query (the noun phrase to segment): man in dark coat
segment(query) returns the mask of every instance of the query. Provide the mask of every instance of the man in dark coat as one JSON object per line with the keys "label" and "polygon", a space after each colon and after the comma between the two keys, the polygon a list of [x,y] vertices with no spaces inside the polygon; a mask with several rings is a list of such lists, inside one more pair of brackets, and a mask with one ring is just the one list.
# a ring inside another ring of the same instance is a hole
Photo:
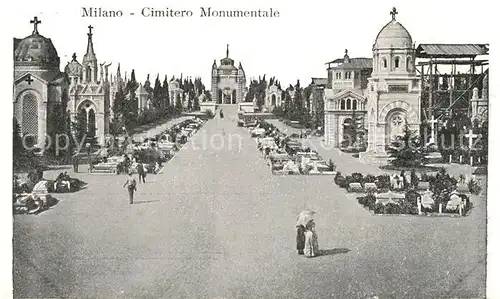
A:
{"label": "man in dark coat", "polygon": [[73,159],[73,171],[76,173],[78,173],[78,169],[79,165],[78,157],[76,156],[74,156]]}
{"label": "man in dark coat", "polygon": [[138,163],[137,167],[139,178],[139,183],[141,183],[141,179],[144,184],[145,182],[145,176],[146,176],[144,168],[142,163]]}
{"label": "man in dark coat", "polygon": [[303,255],[304,254],[305,240],[305,227],[302,225],[298,225],[297,228],[297,238],[296,236],[297,250],[299,255]]}

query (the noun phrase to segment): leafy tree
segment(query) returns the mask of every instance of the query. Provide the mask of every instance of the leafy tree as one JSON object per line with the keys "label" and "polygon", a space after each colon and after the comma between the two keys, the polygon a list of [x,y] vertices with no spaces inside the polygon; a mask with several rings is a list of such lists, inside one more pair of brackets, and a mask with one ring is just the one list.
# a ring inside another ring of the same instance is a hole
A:
{"label": "leafy tree", "polygon": [[162,87],[162,93],[161,91],[162,97],[162,106],[167,112],[166,108],[170,106],[169,91],[168,82],[168,78],[166,74],[165,76]]}
{"label": "leafy tree", "polygon": [[200,95],[196,95],[193,100],[193,110],[198,111],[200,110],[199,100],[199,96],[201,96],[201,93]]}
{"label": "leafy tree", "polygon": [[391,158],[390,163],[391,164],[398,167],[417,167],[422,166],[425,162],[425,154],[422,150],[420,143],[419,138],[415,132],[410,129],[406,121],[405,123],[403,135],[398,137],[388,148],[388,152]]}
{"label": "leafy tree", "polygon": [[175,103],[175,107],[176,113],[181,113],[182,111],[182,100],[180,95],[178,94],[177,93]]}
{"label": "leafy tree", "polygon": [[136,91],[139,85],[135,78],[135,70],[132,70],[131,77],[130,81],[127,82],[126,89],[127,99],[125,100],[121,110],[124,124],[127,130],[129,131],[136,126],[136,122],[138,115],[138,102],[136,96]]}
{"label": "leafy tree", "polygon": [[156,110],[160,110],[162,108],[163,96],[163,92],[160,80],[159,79],[159,74],[156,78],[154,87],[152,91],[153,105]]}
{"label": "leafy tree", "polygon": [[113,108],[112,106],[114,117],[115,119],[121,118],[123,114],[123,107],[125,100],[125,94],[123,89],[121,85],[120,84],[117,91],[115,94],[115,98],[113,102]]}
{"label": "leafy tree", "polygon": [[193,107],[193,96],[192,92],[188,92],[187,96],[188,98],[187,107],[188,111],[191,111]]}
{"label": "leafy tree", "polygon": [[75,117],[71,123],[72,143],[74,144],[75,148],[77,144],[81,144],[85,145],[87,138],[87,118],[85,110],[81,109],[75,116]]}
{"label": "leafy tree", "polygon": [[13,152],[14,162],[16,162],[16,159],[25,155],[26,150],[23,144],[20,127],[16,118],[14,116],[13,121]]}
{"label": "leafy tree", "polygon": [[51,108],[47,121],[47,123],[49,130],[50,146],[45,153],[53,157],[60,154],[56,152],[56,144],[58,144],[59,148],[64,148],[70,144],[66,145],[66,138],[58,138],[60,140],[56,140],[60,135],[67,133],[66,126],[66,120],[64,111],[62,109],[62,105],[58,104],[54,104]]}

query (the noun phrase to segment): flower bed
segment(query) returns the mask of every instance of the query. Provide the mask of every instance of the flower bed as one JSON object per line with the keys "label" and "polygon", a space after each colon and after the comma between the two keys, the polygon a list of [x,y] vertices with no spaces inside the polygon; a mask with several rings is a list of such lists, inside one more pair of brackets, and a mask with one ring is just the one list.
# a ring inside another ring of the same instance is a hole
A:
{"label": "flower bed", "polygon": [[[469,181],[468,186],[458,186],[458,180],[446,173],[445,169],[441,169],[436,175],[423,174],[419,178],[413,170],[411,174],[392,175],[394,176],[382,175],[377,176],[369,175],[364,176],[359,173],[354,173],[345,177],[338,173],[335,178],[335,182],[339,187],[344,188],[350,192],[356,192],[367,193],[363,196],[357,197],[358,203],[377,214],[405,214],[410,215],[455,214],[466,215],[471,210],[473,206],[466,194],[460,192],[467,190],[474,195],[480,193],[480,186],[473,180]],[[374,184],[376,188],[374,191]]]}
{"label": "flower bed", "polygon": [[307,147],[303,146],[299,139],[301,137],[296,134],[287,135],[281,132],[273,124],[263,121],[257,121],[256,127],[250,130],[252,137],[257,137],[257,147],[262,153],[264,157],[267,161],[273,174],[287,175],[291,174],[314,175],[336,175],[335,171],[336,167],[331,159],[328,162],[323,160],[316,152]]}

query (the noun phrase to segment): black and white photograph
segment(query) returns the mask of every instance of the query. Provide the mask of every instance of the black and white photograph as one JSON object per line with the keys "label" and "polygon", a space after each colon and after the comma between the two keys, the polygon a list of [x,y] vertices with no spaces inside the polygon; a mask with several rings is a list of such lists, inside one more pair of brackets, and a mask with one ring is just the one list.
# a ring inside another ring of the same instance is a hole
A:
{"label": "black and white photograph", "polygon": [[13,169],[5,172],[5,194],[12,196],[12,209],[5,209],[6,272],[0,298],[357,298],[500,298],[491,275],[495,210],[489,203],[494,183],[488,171],[495,173],[494,114],[490,108],[496,97],[490,74],[490,47],[496,34],[493,9],[488,1],[308,1],[301,3],[280,1],[162,1],[131,2],[109,1],[25,1],[11,4],[2,17],[4,96],[12,99],[3,116],[7,152],[4,156]]}

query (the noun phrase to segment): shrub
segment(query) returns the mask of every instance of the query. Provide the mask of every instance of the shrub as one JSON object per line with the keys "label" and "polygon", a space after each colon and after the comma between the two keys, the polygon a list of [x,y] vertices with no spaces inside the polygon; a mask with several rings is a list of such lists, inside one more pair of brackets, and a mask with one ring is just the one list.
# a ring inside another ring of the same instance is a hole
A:
{"label": "shrub", "polygon": [[470,179],[467,185],[468,185],[469,192],[474,195],[479,195],[481,192],[482,188],[479,183],[479,182],[473,179]]}
{"label": "shrub", "polygon": [[363,184],[363,175],[360,173],[353,173],[351,177],[352,177],[352,182],[360,183]]}
{"label": "shrub", "polygon": [[371,210],[374,210],[375,206],[376,200],[375,196],[372,194],[368,194],[368,195],[360,197],[357,198],[359,204],[360,204],[366,207]]}
{"label": "shrub", "polygon": [[408,190],[405,195],[405,200],[404,198],[403,202],[408,204],[414,207],[417,207],[417,200],[420,196],[420,195],[417,191],[413,190]]}
{"label": "shrub", "polygon": [[425,182],[429,182],[429,175],[426,173],[422,173],[421,176],[420,181]]}
{"label": "shrub", "polygon": [[376,203],[374,207],[374,212],[377,214],[384,214],[384,212],[385,206],[381,203]]}
{"label": "shrub", "polygon": [[332,159],[329,159],[328,164],[328,171],[334,171],[336,170],[336,166],[333,162]]}
{"label": "shrub", "polygon": [[375,176],[371,175],[366,175],[366,177],[364,179],[364,183],[373,183],[378,179]]}
{"label": "shrub", "polygon": [[300,166],[299,169],[300,169],[302,174],[309,174],[310,172],[313,168],[313,166],[312,166],[308,164],[308,166],[307,164],[303,170]]}
{"label": "shrub", "polygon": [[377,186],[377,188],[382,189],[388,189],[391,187],[390,180],[390,176],[388,175],[380,175],[376,177],[376,181],[375,182]]}
{"label": "shrub", "polygon": [[213,112],[212,111],[207,109],[208,110],[206,110],[203,112],[206,116],[208,118],[213,118],[215,116]]}

